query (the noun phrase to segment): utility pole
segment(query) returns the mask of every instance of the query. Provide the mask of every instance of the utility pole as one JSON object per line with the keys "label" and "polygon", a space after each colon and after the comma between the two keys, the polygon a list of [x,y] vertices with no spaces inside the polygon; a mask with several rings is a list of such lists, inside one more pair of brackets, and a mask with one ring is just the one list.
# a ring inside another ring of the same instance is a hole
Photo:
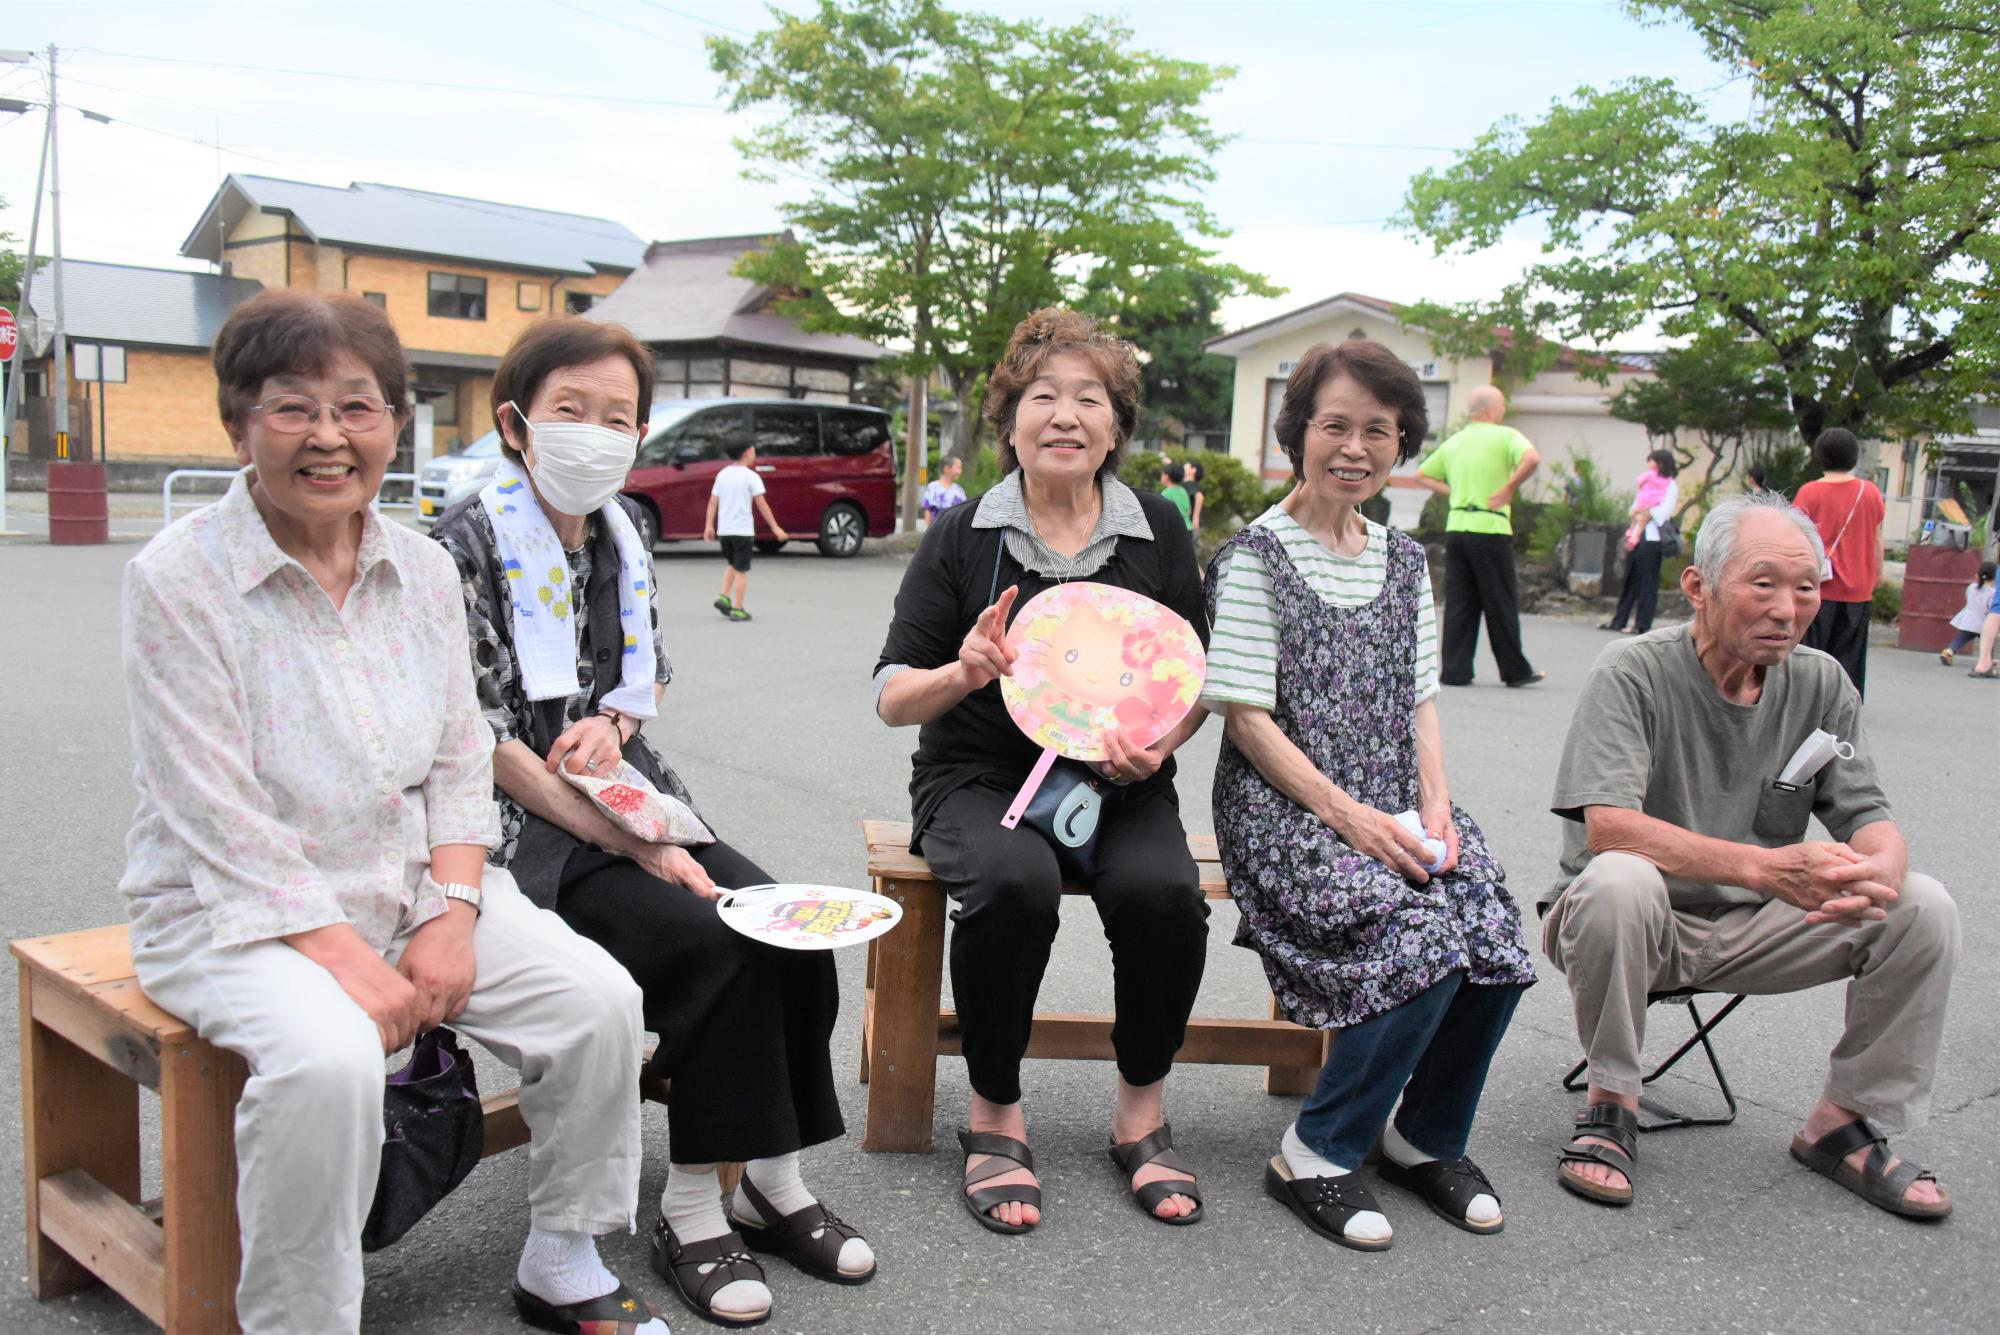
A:
{"label": "utility pole", "polygon": [[[20,340],[23,347],[17,353],[14,372],[7,380],[5,395],[0,395],[0,413],[4,413],[4,420],[0,420],[0,531],[7,530],[7,453],[12,447],[12,433],[23,391],[30,331],[28,302],[33,282],[41,203],[48,156],[48,138],[49,126],[45,126],[45,135],[40,158],[28,246],[20,291]],[[0,51],[0,63],[22,64],[31,63],[32,55],[26,51]]]}
{"label": "utility pole", "polygon": [[53,379],[56,444],[56,460],[70,462],[67,344],[64,318],[58,132],[57,48],[52,42],[48,49],[49,73],[48,86],[49,94],[47,132],[52,231],[52,275],[55,319],[56,323],[53,342]]}

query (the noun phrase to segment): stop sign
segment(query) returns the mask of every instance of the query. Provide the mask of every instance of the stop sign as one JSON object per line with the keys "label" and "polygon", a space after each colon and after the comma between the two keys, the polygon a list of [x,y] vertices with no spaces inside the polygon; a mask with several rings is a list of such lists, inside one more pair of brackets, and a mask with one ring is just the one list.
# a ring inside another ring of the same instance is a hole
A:
{"label": "stop sign", "polygon": [[0,307],[0,363],[11,361],[15,355],[19,339],[18,326],[12,313]]}

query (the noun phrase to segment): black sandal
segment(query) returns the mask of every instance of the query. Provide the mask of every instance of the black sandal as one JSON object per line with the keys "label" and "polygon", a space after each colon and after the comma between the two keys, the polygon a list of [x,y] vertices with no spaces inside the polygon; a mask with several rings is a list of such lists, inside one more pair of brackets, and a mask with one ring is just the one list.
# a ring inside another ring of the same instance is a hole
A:
{"label": "black sandal", "polygon": [[[1795,1135],[1789,1150],[1795,1160],[1880,1208],[1910,1219],[1941,1220],[1952,1212],[1951,1196],[1940,1187],[1943,1202],[1936,1206],[1909,1203],[1905,1198],[1910,1187],[1921,1180],[1936,1183],[1936,1175],[1905,1158],[1891,1169],[1886,1137],[1861,1117],[1811,1142]],[[1860,1170],[1845,1163],[1847,1156],[1864,1147],[1869,1147]]]}
{"label": "black sandal", "polygon": [[1491,1196],[1497,1204],[1500,1197],[1482,1170],[1465,1156],[1451,1161],[1435,1160],[1407,1167],[1399,1164],[1384,1154],[1378,1170],[1382,1179],[1420,1196],[1437,1216],[1466,1231],[1482,1235],[1496,1234],[1504,1229],[1504,1218],[1485,1224],[1474,1223],[1465,1216],[1469,1205],[1479,1195]]}
{"label": "black sandal", "polygon": [[1359,1251],[1376,1252],[1389,1250],[1394,1238],[1380,1240],[1358,1239],[1344,1235],[1344,1224],[1361,1212],[1383,1212],[1356,1172],[1337,1177],[1296,1178],[1280,1154],[1267,1163],[1263,1178],[1267,1193],[1282,1203],[1314,1232],[1342,1246]]}
{"label": "black sandal", "polygon": [[738,1184],[737,1192],[745,1194],[760,1219],[773,1222],[754,1225],[732,1216],[731,1221],[754,1251],[779,1255],[799,1269],[816,1278],[845,1285],[861,1285],[874,1277],[877,1267],[873,1263],[866,1272],[850,1276],[839,1269],[838,1258],[846,1240],[862,1238],[862,1234],[816,1202],[782,1217],[746,1175]]}
{"label": "black sandal", "polygon": [[752,1315],[730,1315],[715,1311],[709,1304],[714,1295],[736,1279],[764,1283],[765,1275],[739,1234],[732,1232],[717,1238],[682,1244],[662,1215],[655,1228],[651,1253],[654,1271],[670,1282],[687,1308],[712,1323],[728,1327],[745,1327],[761,1324],[769,1318],[771,1309]]}
{"label": "black sandal", "polygon": [[1032,1152],[1024,1142],[998,1133],[982,1133],[960,1128],[957,1135],[967,1160],[975,1154],[990,1156],[978,1169],[965,1168],[961,1195],[967,1209],[982,1226],[1001,1234],[1023,1234],[1032,1230],[1036,1224],[1009,1224],[990,1215],[986,1212],[1003,1203],[1017,1202],[1041,1208],[1042,1198],[1039,1186],[1031,1184],[1012,1184],[974,1190],[979,1183],[1018,1169],[1034,1172]]}
{"label": "black sandal", "polygon": [[[1625,1206],[1633,1201],[1636,1188],[1636,1162],[1639,1125],[1636,1113],[1620,1104],[1593,1104],[1574,1115],[1575,1131],[1569,1144],[1559,1153],[1558,1184],[1580,1197],[1608,1205]],[[1624,1174],[1627,1184],[1622,1190],[1583,1179],[1567,1167],[1571,1163],[1597,1163]],[[1586,1137],[1611,1141],[1616,1148],[1581,1143]]]}
{"label": "black sandal", "polygon": [[596,1335],[634,1335],[646,1323],[661,1319],[656,1309],[621,1283],[612,1293],[587,1301],[558,1305],[543,1299],[516,1283],[511,1291],[519,1316],[529,1325],[561,1335]]}
{"label": "black sandal", "polygon": [[[1132,1197],[1143,1212],[1160,1223],[1179,1226],[1194,1224],[1203,1217],[1204,1209],[1197,1184],[1191,1176],[1158,1180],[1142,1186],[1131,1186],[1131,1180],[1141,1168],[1153,1163],[1183,1174],[1192,1174],[1192,1168],[1172,1150],[1171,1125],[1163,1121],[1161,1126],[1142,1139],[1122,1145],[1113,1143],[1108,1150],[1113,1162],[1126,1178]],[[1155,1213],[1159,1204],[1174,1195],[1186,1196],[1195,1202],[1195,1209],[1186,1215],[1164,1216]]]}

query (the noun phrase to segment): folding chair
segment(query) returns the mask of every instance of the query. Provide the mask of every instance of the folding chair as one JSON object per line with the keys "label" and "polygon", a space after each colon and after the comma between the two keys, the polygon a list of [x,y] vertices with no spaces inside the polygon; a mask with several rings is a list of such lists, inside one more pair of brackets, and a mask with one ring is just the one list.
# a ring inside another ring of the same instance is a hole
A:
{"label": "folding chair", "polygon": [[[1694,1025],[1694,1033],[1642,1080],[1647,1086],[1669,1071],[1698,1044],[1703,1049],[1727,1111],[1720,1116],[1697,1116],[1681,1113],[1642,1093],[1639,1107],[1659,1120],[1647,1122],[1642,1116],[1639,1129],[1648,1132],[1698,1126],[1721,1126],[1731,1124],[1737,1115],[1737,1103],[1709,1035],[1745,1000],[1745,994],[1736,994],[1705,1019],[1695,1004],[1699,995],[1715,995],[1693,987],[1648,994],[1648,1004],[1683,1003]],[[1562,1080],[1564,1090],[1584,1091],[1587,1060],[1580,1060]]]}

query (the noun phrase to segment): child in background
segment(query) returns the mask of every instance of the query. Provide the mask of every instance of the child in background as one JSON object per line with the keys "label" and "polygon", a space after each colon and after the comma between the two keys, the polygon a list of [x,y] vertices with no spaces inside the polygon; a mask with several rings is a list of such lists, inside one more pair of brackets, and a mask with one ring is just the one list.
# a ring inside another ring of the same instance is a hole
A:
{"label": "child in background", "polygon": [[1657,465],[1649,459],[1647,468],[1637,477],[1633,519],[1624,540],[1624,549],[1633,551],[1643,539],[1650,520],[1648,512],[1655,508],[1666,495],[1671,479],[1661,473]]}
{"label": "child in background", "polygon": [[1955,633],[1951,643],[1939,653],[1939,662],[1948,667],[1953,664],[1956,652],[1977,641],[1992,598],[1992,585],[1996,575],[1996,562],[1988,561],[1980,565],[1975,581],[1966,586],[1964,607],[1950,621]]}

